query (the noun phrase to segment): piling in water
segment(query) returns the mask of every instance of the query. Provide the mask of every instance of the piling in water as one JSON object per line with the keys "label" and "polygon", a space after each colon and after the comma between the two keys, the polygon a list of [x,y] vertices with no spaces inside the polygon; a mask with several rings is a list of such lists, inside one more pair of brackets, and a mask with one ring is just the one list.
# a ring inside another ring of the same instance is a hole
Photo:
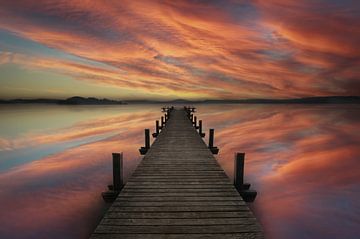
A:
{"label": "piling in water", "polygon": [[159,122],[160,121],[156,120],[155,128],[155,132],[151,135],[155,138],[158,136],[160,127],[159,124]]}
{"label": "piling in water", "polygon": [[121,153],[114,153],[112,154],[113,172],[113,183],[112,185],[108,185],[108,191],[102,193],[102,196],[105,202],[112,202],[115,200],[119,193],[122,189],[124,185],[123,182],[123,154]]}
{"label": "piling in water", "polygon": [[214,129],[209,129],[209,143],[208,147],[213,154],[218,154],[219,150],[217,146],[216,148],[214,145]]}
{"label": "piling in water", "polygon": [[245,153],[235,153],[234,170],[234,185],[237,190],[246,202],[253,202],[257,196],[257,192],[254,190],[249,190],[249,189],[251,185],[248,183],[244,183],[244,167]]}
{"label": "piling in water", "polygon": [[202,132],[202,120],[199,120],[199,134],[201,137],[205,137],[205,133]]}
{"label": "piling in water", "polygon": [[140,148],[139,151],[141,155],[145,155],[148,150],[150,147],[150,131],[149,129],[145,129],[145,146]]}

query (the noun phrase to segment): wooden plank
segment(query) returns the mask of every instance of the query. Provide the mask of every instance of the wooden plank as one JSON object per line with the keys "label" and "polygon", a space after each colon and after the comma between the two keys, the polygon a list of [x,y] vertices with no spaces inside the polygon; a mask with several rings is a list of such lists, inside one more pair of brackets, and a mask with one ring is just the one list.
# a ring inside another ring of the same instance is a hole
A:
{"label": "wooden plank", "polygon": [[164,219],[168,218],[177,219],[175,218],[181,219],[183,218],[188,219],[192,219],[215,218],[254,218],[254,217],[251,211],[241,211],[219,212],[214,212],[210,211],[204,212],[126,212],[108,211],[104,217],[105,218],[135,218],[133,219],[140,218],[150,218],[159,219],[163,218]]}
{"label": "wooden plank", "polygon": [[171,183],[173,184],[184,183],[203,184],[214,183],[218,182],[218,184],[224,184],[229,183],[229,180],[226,180],[222,178],[213,178],[209,177],[195,178],[194,177],[181,179],[181,177],[164,178],[160,177],[136,177],[132,178],[131,179],[131,183],[141,182],[156,183]]}
{"label": "wooden plank", "polygon": [[201,197],[199,196],[195,197],[180,196],[176,197],[119,197],[115,200],[116,202],[129,201],[149,201],[153,202],[160,201],[190,201],[194,202],[213,201],[240,201],[238,200],[242,198],[236,197],[223,197],[225,196],[217,197]]}
{"label": "wooden plank", "polygon": [[139,170],[140,171],[135,171],[133,175],[134,177],[139,176],[160,176],[164,177],[177,176],[183,176],[187,177],[192,176],[201,176],[214,177],[218,177],[227,178],[225,174],[224,176],[224,173],[220,171],[186,171],[161,171],[163,170],[153,171],[149,170],[145,171]]}
{"label": "wooden plank", "polygon": [[129,193],[143,193],[141,194],[150,193],[183,193],[184,195],[188,193],[203,193],[201,192],[210,193],[216,193],[214,192],[226,193],[231,192],[236,193],[234,189],[230,188],[225,188],[227,189],[221,188],[188,188],[184,189],[174,188],[153,188],[149,189],[135,188],[127,188],[123,189],[124,194]]}
{"label": "wooden plank", "polygon": [[138,192],[130,192],[126,193],[122,193],[118,196],[125,197],[135,197],[133,196],[142,197],[175,197],[179,196],[198,197],[210,197],[229,196],[237,196],[239,195],[235,192],[189,192],[185,193],[179,192],[162,192],[164,193],[159,192],[155,193],[150,192],[148,193],[142,192],[136,193]]}
{"label": "wooden plank", "polygon": [[91,238],[96,239],[185,239],[183,238],[190,239],[202,239],[206,238],[211,239],[220,239],[218,238],[225,239],[262,239],[264,238],[263,234],[259,232],[254,233],[250,232],[252,233],[237,233],[219,234],[213,233],[215,234],[206,234],[208,233],[200,234],[186,234],[186,236],[184,236],[184,234],[153,234],[118,234],[114,233],[98,234],[93,234]]}
{"label": "wooden plank", "polygon": [[247,211],[249,210],[247,206],[175,206],[177,207],[172,206],[168,206],[160,207],[158,206],[140,207],[118,206],[114,203],[116,205],[114,205],[108,210],[110,211],[123,212],[226,212],[231,211],[229,212],[238,211]]}
{"label": "wooden plank", "polygon": [[245,225],[257,223],[255,218],[204,218],[200,220],[198,219],[168,219],[164,218],[156,219],[153,218],[149,219],[118,219],[104,218],[101,223],[104,225],[118,225],[139,226],[143,225],[148,226],[156,226],[175,225],[180,226],[203,225]]}
{"label": "wooden plank", "polygon": [[153,166],[144,166],[142,165],[138,167],[135,171],[136,172],[147,172],[145,171],[154,172],[155,169],[156,171],[157,172],[172,172],[176,171],[185,172],[190,172],[194,173],[203,172],[215,172],[220,173],[218,172],[225,173],[216,165],[205,165],[205,164],[197,167],[193,167],[193,165],[189,166],[173,165],[169,166],[161,165],[161,167]]}
{"label": "wooden plank", "polygon": [[151,206],[152,207],[169,207],[169,206],[173,207],[177,207],[177,206],[181,207],[186,206],[186,207],[201,206],[234,206],[239,205],[243,206],[247,204],[243,201],[215,201],[211,200],[205,201],[164,201],[166,200],[158,201],[138,201],[128,200],[126,201],[117,201],[113,203],[113,206],[116,207],[147,207]]}
{"label": "wooden plank", "polygon": [[174,175],[168,174],[170,175],[153,175],[145,174],[147,175],[141,174],[135,174],[137,175],[132,175],[131,179],[142,178],[146,180],[147,179],[165,179],[163,180],[170,179],[194,179],[192,180],[201,179],[212,179],[227,180],[229,179],[225,176],[227,175],[217,174],[213,175],[207,174],[191,174],[185,175],[187,174]]}
{"label": "wooden plank", "polygon": [[228,187],[231,185],[223,184],[217,184],[213,185],[209,184],[179,184],[170,184],[172,185],[166,184],[153,184],[155,183],[147,184],[142,184],[138,185],[133,183],[131,185],[127,185],[124,189],[158,189],[156,190],[165,189],[178,189],[176,190],[183,189],[215,189]]}
{"label": "wooden plank", "polygon": [[161,182],[145,181],[147,182],[140,181],[132,182],[128,182],[126,185],[129,187],[154,187],[158,188],[165,187],[170,187],[174,188],[179,187],[191,187],[193,188],[198,186],[205,187],[210,187],[214,186],[215,187],[232,186],[233,185],[229,182],[219,182],[215,183],[203,181],[204,182],[184,182],[180,181],[174,182]]}
{"label": "wooden plank", "polygon": [[240,211],[218,212],[214,212],[210,211],[204,212],[133,212],[135,211],[129,212],[125,212],[109,211],[105,214],[104,218],[153,218],[157,219],[166,218],[180,218],[178,219],[185,218],[191,219],[214,218],[244,218],[242,217],[251,218],[255,218],[251,211],[247,211]]}
{"label": "wooden plank", "polygon": [[162,233],[166,234],[167,233],[183,234],[194,233],[200,234],[201,233],[239,233],[256,232],[260,232],[259,227],[253,223],[254,224],[249,224],[225,225],[227,224],[221,225],[201,225],[179,226],[175,225],[159,226],[145,226],[113,225],[107,225],[101,224],[96,228],[95,233],[120,233],[118,234],[125,233],[132,233],[136,234],[140,232],[143,233],[156,233],[154,234]]}

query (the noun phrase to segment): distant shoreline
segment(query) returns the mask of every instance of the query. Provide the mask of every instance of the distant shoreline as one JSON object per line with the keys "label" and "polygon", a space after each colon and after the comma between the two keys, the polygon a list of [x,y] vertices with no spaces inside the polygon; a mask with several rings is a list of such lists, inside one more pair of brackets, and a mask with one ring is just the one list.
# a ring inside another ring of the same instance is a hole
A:
{"label": "distant shoreline", "polygon": [[0,104],[49,104],[68,105],[120,105],[127,104],[126,102],[113,100],[105,99],[99,99],[92,97],[87,98],[75,96],[75,97],[68,98],[64,100],[60,99],[22,99],[4,100],[0,100]]}
{"label": "distant shoreline", "polygon": [[47,104],[70,105],[115,105],[138,104],[206,104],[360,104],[360,96],[338,96],[316,97],[297,98],[291,99],[245,99],[223,100],[203,100],[199,101],[185,100],[180,99],[178,100],[165,101],[143,100],[134,100],[122,101],[106,99],[99,99],[92,97],[87,98],[83,97],[76,96],[64,100],[62,99],[20,99],[4,100],[0,100],[0,104]]}

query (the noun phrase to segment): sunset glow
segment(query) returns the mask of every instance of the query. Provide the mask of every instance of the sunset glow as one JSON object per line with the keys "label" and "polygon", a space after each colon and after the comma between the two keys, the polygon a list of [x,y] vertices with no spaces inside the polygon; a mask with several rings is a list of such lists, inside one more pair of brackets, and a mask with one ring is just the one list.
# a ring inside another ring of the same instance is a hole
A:
{"label": "sunset glow", "polygon": [[360,28],[360,0],[0,0],[0,238],[23,239],[41,238],[64,239],[134,236],[149,237],[236,237],[278,239],[357,239],[359,234],[360,202]]}
{"label": "sunset glow", "polygon": [[359,54],[360,30],[356,23],[360,21],[360,4],[356,1],[265,0],[197,1],[152,1],[148,0],[100,1],[69,0],[49,1],[16,1],[0,0],[0,62],[1,84],[0,93],[3,98],[32,98],[36,97],[61,98],[77,95],[126,99],[177,99],[289,98],[309,96],[344,95],[359,95]]}

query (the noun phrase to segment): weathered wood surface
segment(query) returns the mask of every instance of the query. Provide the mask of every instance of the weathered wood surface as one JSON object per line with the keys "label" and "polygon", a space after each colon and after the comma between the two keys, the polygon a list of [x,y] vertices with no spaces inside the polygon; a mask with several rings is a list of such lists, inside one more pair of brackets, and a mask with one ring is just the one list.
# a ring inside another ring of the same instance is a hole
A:
{"label": "weathered wood surface", "polygon": [[202,139],[192,125],[183,109],[174,109],[166,125],[162,130],[131,177],[90,238],[95,239],[126,238],[142,238],[146,239],[159,238],[236,238],[253,239],[264,238],[262,231],[254,216],[240,196]]}

